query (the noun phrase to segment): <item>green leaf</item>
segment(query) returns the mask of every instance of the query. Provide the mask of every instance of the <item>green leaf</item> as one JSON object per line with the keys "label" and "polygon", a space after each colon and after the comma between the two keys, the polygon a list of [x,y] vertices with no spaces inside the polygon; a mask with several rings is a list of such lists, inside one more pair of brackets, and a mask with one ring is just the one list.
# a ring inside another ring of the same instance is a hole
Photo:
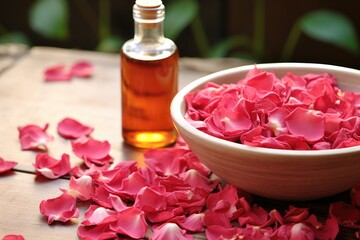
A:
{"label": "green leaf", "polygon": [[30,41],[28,39],[23,33],[19,32],[11,32],[0,36],[0,44],[7,43],[21,43],[26,45],[30,45]]}
{"label": "green leaf", "polygon": [[198,13],[199,6],[197,0],[175,0],[166,6],[165,12],[165,16],[164,27],[165,36],[173,40],[175,40],[182,31],[191,23],[194,18]]}
{"label": "green leaf", "polygon": [[66,0],[37,0],[32,6],[30,10],[30,25],[33,30],[38,33],[44,36],[44,37],[62,40],[66,39],[69,35],[68,24],[68,18],[69,12],[68,5]]}
{"label": "green leaf", "polygon": [[326,10],[319,10],[307,14],[303,16],[300,20],[300,27],[303,32],[309,36],[315,39],[333,44],[339,47],[343,48],[352,53],[359,53],[359,46],[356,31],[351,21],[344,15],[340,13],[334,11]]}
{"label": "green leaf", "polygon": [[101,40],[96,49],[98,51],[114,53],[119,53],[124,42],[124,40],[119,37],[115,36],[108,36]]}

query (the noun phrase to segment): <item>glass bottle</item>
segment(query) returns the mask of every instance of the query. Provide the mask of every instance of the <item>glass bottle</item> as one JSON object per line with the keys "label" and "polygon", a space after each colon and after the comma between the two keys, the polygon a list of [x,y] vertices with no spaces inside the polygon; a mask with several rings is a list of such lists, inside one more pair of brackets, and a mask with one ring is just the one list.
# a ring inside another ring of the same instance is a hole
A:
{"label": "glass bottle", "polygon": [[133,8],[133,14],[135,31],[134,38],[129,40],[123,45],[121,53],[121,96],[122,106],[122,133],[124,141],[130,145],[141,148],[154,148],[167,146],[175,142],[177,138],[177,133],[172,122],[170,114],[170,106],[172,99],[177,92],[178,88],[178,60],[179,56],[177,48],[173,41],[165,37],[163,33],[163,22],[165,15],[165,8],[161,0],[137,0]]}

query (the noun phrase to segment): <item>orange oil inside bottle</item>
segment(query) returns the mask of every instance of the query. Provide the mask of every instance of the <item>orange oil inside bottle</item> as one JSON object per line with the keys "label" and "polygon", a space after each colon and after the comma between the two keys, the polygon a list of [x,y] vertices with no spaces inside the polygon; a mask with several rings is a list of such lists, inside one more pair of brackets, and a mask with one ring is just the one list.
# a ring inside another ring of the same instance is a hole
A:
{"label": "orange oil inside bottle", "polygon": [[177,138],[177,133],[172,122],[170,114],[170,104],[178,89],[178,51],[166,58],[153,60],[144,60],[132,58],[121,52],[121,82],[122,104],[122,134],[125,142],[133,146],[143,148],[154,148],[167,146],[175,142]]}

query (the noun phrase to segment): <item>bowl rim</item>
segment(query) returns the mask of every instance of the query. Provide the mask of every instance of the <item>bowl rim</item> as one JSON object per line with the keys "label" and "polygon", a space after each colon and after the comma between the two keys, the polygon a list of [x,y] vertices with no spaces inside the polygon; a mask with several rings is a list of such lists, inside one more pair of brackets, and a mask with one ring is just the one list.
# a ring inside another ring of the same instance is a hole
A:
{"label": "bowl rim", "polygon": [[269,63],[253,64],[230,68],[209,74],[199,78],[191,82],[181,89],[174,97],[171,103],[170,110],[173,121],[176,125],[178,125],[186,131],[192,133],[196,133],[198,137],[205,141],[211,140],[214,144],[217,144],[222,147],[231,148],[235,148],[239,150],[245,150],[254,154],[282,155],[283,156],[316,156],[335,155],[350,154],[360,152],[360,145],[345,148],[320,150],[295,150],[277,149],[261,147],[255,147],[233,142],[215,137],[201,131],[192,126],[184,117],[182,107],[185,103],[185,97],[187,93],[192,91],[214,78],[224,75],[230,75],[242,71],[248,71],[254,68],[255,66],[260,69],[267,70],[273,70],[286,68],[299,69],[304,68],[322,70],[328,72],[341,71],[350,74],[355,74],[360,76],[360,70],[335,65],[316,63],[286,62],[281,62],[277,63]]}

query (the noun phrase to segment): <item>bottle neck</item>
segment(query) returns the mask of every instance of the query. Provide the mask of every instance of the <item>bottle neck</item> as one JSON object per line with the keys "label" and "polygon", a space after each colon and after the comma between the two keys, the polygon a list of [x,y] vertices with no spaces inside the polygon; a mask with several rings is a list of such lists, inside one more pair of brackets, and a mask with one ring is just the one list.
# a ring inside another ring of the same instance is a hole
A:
{"label": "bottle neck", "polygon": [[160,43],[164,41],[163,26],[164,17],[165,13],[164,9],[164,5],[160,5],[156,7],[145,7],[139,6],[135,4],[133,8],[134,28],[134,41],[138,43]]}
{"label": "bottle neck", "polygon": [[151,24],[151,26],[138,22],[135,21],[134,24],[135,28],[134,33],[134,41],[140,43],[140,42],[147,43],[159,43],[163,42],[164,38],[163,29],[163,24],[162,22]]}

